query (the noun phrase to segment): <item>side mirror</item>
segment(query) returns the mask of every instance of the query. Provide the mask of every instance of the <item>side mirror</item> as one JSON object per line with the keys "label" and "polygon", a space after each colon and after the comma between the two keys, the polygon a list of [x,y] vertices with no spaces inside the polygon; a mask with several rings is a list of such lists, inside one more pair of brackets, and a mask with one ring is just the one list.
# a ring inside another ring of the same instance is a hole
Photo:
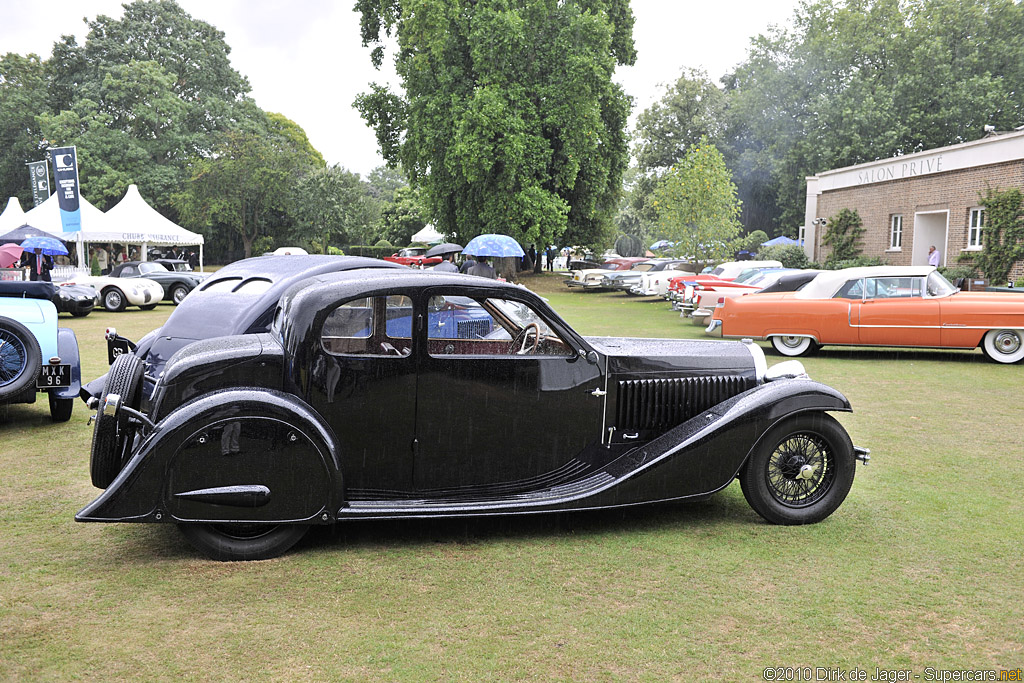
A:
{"label": "side mirror", "polygon": [[591,350],[586,354],[586,358],[587,362],[593,364],[597,364],[599,360],[599,357],[596,351]]}

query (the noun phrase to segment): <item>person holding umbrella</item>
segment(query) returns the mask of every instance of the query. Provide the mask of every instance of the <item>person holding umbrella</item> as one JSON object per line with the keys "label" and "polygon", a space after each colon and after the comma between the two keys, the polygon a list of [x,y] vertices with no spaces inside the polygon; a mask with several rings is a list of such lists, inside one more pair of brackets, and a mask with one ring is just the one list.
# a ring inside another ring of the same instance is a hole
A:
{"label": "person holding umbrella", "polygon": [[432,269],[441,272],[458,272],[459,268],[454,263],[454,255],[463,250],[460,245],[452,243],[445,243],[431,248],[426,252],[426,256],[431,257],[440,256],[442,259],[441,263],[436,264]]}
{"label": "person holding umbrella", "polygon": [[41,236],[32,236],[22,241],[21,246],[25,252],[22,257],[22,265],[30,268],[30,280],[35,281],[41,280],[51,282],[50,272],[54,265],[52,256],[58,254],[67,255],[67,249],[57,238]]}
{"label": "person holding umbrella", "polygon": [[476,263],[467,270],[467,274],[493,279],[497,279],[496,271],[488,262],[488,256],[479,255],[476,259]]}

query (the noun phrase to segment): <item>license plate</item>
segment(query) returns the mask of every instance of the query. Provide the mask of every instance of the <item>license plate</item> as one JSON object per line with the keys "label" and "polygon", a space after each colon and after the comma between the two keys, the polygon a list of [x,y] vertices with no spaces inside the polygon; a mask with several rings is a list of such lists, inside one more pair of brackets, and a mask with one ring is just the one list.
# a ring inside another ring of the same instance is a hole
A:
{"label": "license plate", "polygon": [[40,375],[37,380],[37,388],[66,387],[71,386],[71,364],[47,365],[42,366]]}

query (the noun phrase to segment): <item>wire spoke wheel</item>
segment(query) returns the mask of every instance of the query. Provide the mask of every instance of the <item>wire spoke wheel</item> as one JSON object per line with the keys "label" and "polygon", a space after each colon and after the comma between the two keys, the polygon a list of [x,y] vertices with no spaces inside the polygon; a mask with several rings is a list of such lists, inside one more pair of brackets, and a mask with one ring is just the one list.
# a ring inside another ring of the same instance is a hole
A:
{"label": "wire spoke wheel", "polygon": [[25,367],[27,360],[27,351],[23,342],[18,336],[5,329],[0,329],[0,386],[9,384],[21,374]]}
{"label": "wire spoke wheel", "polygon": [[796,507],[810,505],[821,499],[827,492],[835,477],[835,468],[832,455],[828,446],[820,436],[813,434],[797,434],[788,438],[777,446],[769,459],[765,474],[769,490],[775,498],[784,504]]}

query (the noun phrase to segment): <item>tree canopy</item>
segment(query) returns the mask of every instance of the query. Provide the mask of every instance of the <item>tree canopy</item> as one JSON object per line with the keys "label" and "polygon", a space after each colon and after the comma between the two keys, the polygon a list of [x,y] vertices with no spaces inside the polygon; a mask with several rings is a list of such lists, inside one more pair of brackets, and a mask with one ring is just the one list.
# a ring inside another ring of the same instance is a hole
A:
{"label": "tree canopy", "polygon": [[383,58],[380,42],[393,31],[400,47],[394,62],[405,93],[400,96],[376,84],[355,103],[376,133],[384,156],[390,164],[402,164],[440,230],[467,239],[484,232],[506,233],[525,243],[600,243],[609,237],[627,154],[625,126],[630,100],[612,80],[615,67],[636,60],[632,39],[633,16],[626,0],[358,0],[364,45],[376,45],[373,58],[378,66]]}

